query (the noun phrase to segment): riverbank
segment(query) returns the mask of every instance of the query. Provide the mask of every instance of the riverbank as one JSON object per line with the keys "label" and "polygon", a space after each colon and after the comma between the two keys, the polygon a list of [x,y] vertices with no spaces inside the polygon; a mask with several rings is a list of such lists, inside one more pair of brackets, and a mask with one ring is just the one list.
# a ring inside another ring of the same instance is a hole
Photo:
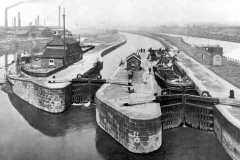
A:
{"label": "riverbank", "polygon": [[[240,28],[238,27],[208,27],[204,28],[198,27],[161,27],[157,28],[151,29],[155,31],[153,32],[159,33],[176,34],[182,35],[195,37],[202,38],[219,40],[233,42],[239,43],[240,41],[239,32],[240,34]],[[148,31],[150,31],[149,29]]]}
{"label": "riverbank", "polygon": [[[186,54],[194,59],[212,71],[220,77],[226,80],[237,87],[240,88],[240,80],[239,82],[240,76],[240,64],[236,62],[228,60],[229,59],[223,58],[222,59],[222,66],[216,67],[211,66],[210,63],[210,53],[206,52],[205,51],[201,49],[196,47],[192,47],[192,46],[186,43],[179,37],[173,37],[165,35],[153,33],[150,34],[153,36],[155,36],[163,38],[167,42],[172,45],[177,47],[179,49],[186,53]],[[204,58],[201,57],[204,56]]]}
{"label": "riverbank", "polygon": [[[187,127],[181,127],[163,131],[162,146],[156,151],[149,154],[138,154],[132,153],[127,150],[119,143],[105,132],[96,124],[95,107],[71,106],[67,110],[60,114],[51,114],[40,110],[25,102],[14,94],[7,94],[0,90],[0,103],[5,105],[0,105],[0,110],[1,114],[0,119],[0,136],[2,137],[0,140],[0,157],[3,159],[28,159],[41,160],[45,159],[62,160],[70,159],[75,160],[122,160],[120,159],[145,160],[163,159],[172,160],[202,160],[206,159],[217,160],[232,160],[230,158],[216,138],[213,132],[207,132]],[[129,34],[125,34],[128,40],[126,44],[103,57],[103,60],[105,65],[102,71],[107,73],[105,77],[109,79],[112,74],[118,67],[119,61],[127,56],[138,48],[159,47],[160,42],[141,36]]]}

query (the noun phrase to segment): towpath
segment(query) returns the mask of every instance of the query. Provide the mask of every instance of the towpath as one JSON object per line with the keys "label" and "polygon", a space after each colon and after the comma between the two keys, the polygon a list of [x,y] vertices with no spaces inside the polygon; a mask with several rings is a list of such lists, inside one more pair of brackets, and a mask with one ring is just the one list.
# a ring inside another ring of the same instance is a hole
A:
{"label": "towpath", "polygon": [[[237,127],[240,128],[240,89],[220,77],[203,65],[198,62],[194,59],[188,56],[188,55],[181,51],[178,55],[177,53],[178,60],[177,64],[181,67],[194,82],[196,85],[199,91],[208,91],[212,97],[218,97],[220,102],[220,104],[216,105],[216,106],[227,119]],[[234,94],[235,98],[233,99],[229,98],[230,94],[230,90],[234,90]],[[170,51],[171,56],[177,54]],[[178,49],[177,47],[173,46],[174,50]]]}

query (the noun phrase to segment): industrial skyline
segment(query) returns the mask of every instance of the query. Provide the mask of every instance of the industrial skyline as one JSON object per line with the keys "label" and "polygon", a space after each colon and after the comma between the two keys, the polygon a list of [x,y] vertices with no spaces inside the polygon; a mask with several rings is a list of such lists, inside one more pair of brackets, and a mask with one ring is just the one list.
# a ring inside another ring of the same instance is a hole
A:
{"label": "industrial skyline", "polygon": [[[16,17],[18,12],[21,12],[22,22],[21,20],[22,25],[28,25],[31,21],[33,25],[38,14],[40,17],[40,24],[43,24],[45,19],[47,25],[51,25],[58,26],[59,21],[58,6],[65,7],[67,16],[66,23],[67,27],[83,25],[100,25],[98,24],[109,26],[127,25],[148,26],[171,24],[184,25],[189,23],[193,24],[204,23],[215,23],[233,25],[240,25],[240,21],[238,18],[239,13],[238,6],[240,5],[240,1],[234,0],[214,0],[210,1],[204,0],[195,1],[191,0],[184,0],[180,1],[176,0],[150,0],[152,1],[136,0],[129,1],[127,0],[104,0],[100,1],[92,0],[83,0],[79,1],[71,0],[55,0],[51,1],[43,0],[28,0],[26,1],[16,0],[3,1],[0,7],[2,17],[4,17],[6,7],[11,7],[8,11],[8,23],[11,27],[12,20]],[[4,18],[0,18],[0,23],[1,26],[5,25]]]}

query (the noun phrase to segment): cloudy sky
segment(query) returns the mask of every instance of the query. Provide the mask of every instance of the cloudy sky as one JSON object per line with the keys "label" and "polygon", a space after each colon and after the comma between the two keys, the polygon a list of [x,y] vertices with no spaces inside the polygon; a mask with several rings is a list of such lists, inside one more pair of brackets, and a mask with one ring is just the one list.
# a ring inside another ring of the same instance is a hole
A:
{"label": "cloudy sky", "polygon": [[[46,19],[46,25],[58,25],[58,6],[65,7],[66,13],[66,18],[67,27],[86,24],[91,25],[104,25],[108,26],[129,25],[139,25],[143,26],[160,25],[166,23],[173,23],[180,24],[204,22],[224,23],[229,24],[240,24],[240,0],[29,0],[33,2],[21,4],[8,10],[8,23],[10,27],[12,24],[12,19],[15,15],[17,18],[17,11],[21,12],[22,25],[28,25],[31,20],[34,23],[38,14],[40,17],[40,24],[43,24],[43,19]],[[4,10],[5,8],[21,1],[22,0],[5,0],[1,2],[0,9],[1,12],[0,25],[4,25]]]}

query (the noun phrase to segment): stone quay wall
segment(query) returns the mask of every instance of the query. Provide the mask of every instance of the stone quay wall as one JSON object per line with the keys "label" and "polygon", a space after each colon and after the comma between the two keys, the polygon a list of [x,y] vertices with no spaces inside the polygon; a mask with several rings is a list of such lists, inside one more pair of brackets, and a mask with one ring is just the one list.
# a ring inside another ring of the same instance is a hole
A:
{"label": "stone quay wall", "polygon": [[233,160],[239,160],[240,158],[240,131],[238,127],[237,127],[226,118],[226,116],[224,116],[215,106],[214,111],[214,131],[216,135],[217,138],[225,150],[230,156]]}
{"label": "stone quay wall", "polygon": [[[27,79],[12,78],[8,76],[8,78],[11,82],[13,85],[12,84],[12,89],[15,94],[22,99],[35,107],[48,112],[53,113],[58,113],[62,112],[68,108],[72,103],[72,93],[72,89],[71,84],[67,85],[66,87],[58,88],[50,88],[40,85],[39,85],[34,82]],[[115,49],[125,44],[127,40],[126,38],[120,42],[109,47],[104,50],[103,50],[101,55],[103,56]],[[86,73],[87,74],[91,74],[95,73],[96,69],[97,68],[93,66],[93,67],[89,69]],[[94,90],[94,94],[99,87],[98,85],[93,85],[90,90]],[[83,85],[82,91],[84,91],[83,94],[88,93],[84,90],[88,89],[88,85]],[[89,99],[89,97],[87,96],[83,96],[81,100],[81,102],[86,102],[86,97]],[[101,62],[100,69],[102,69],[103,65]],[[95,97],[93,95],[92,91],[91,93],[91,97]],[[94,102],[94,98],[92,98],[93,100]]]}
{"label": "stone quay wall", "polygon": [[71,105],[71,85],[69,85],[63,88],[54,88],[54,89],[41,86],[30,81],[25,80],[13,79],[9,78],[12,84],[12,89],[13,93],[17,95],[19,97],[35,107],[48,112],[54,113],[58,113],[62,112],[66,109]]}
{"label": "stone quay wall", "polygon": [[115,109],[105,102],[101,101],[96,95],[96,120],[99,126],[112,137],[122,145],[128,150],[135,153],[146,153],[151,152],[156,150],[161,147],[162,141],[162,132],[161,115],[157,118],[153,119],[132,119],[123,114]]}

